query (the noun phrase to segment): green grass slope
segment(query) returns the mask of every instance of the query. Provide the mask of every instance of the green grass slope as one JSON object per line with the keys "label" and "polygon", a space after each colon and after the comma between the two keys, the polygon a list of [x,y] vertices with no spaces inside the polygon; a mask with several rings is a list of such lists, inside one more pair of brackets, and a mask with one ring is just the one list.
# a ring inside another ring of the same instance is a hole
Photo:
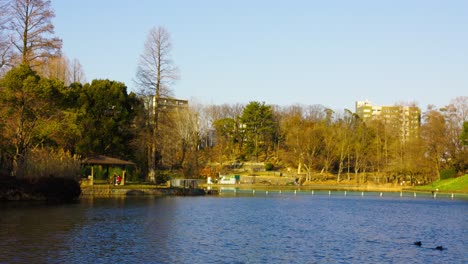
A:
{"label": "green grass slope", "polygon": [[466,175],[456,178],[454,178],[436,181],[430,184],[423,186],[419,186],[414,188],[415,190],[428,191],[432,191],[438,189],[439,191],[448,192],[459,192],[468,193],[468,174],[464,174]]}

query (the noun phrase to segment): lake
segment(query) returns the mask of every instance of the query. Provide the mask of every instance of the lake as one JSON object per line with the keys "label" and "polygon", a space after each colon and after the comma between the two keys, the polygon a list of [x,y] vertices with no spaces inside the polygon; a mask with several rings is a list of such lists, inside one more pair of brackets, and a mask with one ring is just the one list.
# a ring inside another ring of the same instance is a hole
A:
{"label": "lake", "polygon": [[[326,192],[274,193],[257,193],[229,193],[218,196],[190,197],[164,197],[88,198],[74,204],[56,205],[10,203],[0,204],[0,263],[468,263],[468,203],[466,199],[460,199],[404,196],[373,193],[330,193]],[[422,241],[422,247],[414,245],[414,241]],[[443,246],[445,250],[434,250],[438,246]]]}

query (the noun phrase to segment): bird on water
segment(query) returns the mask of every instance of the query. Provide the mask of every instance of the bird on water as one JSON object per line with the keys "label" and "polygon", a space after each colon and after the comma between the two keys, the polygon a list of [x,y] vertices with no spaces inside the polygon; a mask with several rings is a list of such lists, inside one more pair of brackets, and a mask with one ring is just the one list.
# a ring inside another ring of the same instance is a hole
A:
{"label": "bird on water", "polygon": [[[436,246],[436,247],[432,249],[437,250],[441,251],[447,249],[445,248],[444,247],[440,245],[441,246]],[[421,241],[417,241],[413,243],[415,245],[419,247],[423,246],[422,245],[422,242]]]}

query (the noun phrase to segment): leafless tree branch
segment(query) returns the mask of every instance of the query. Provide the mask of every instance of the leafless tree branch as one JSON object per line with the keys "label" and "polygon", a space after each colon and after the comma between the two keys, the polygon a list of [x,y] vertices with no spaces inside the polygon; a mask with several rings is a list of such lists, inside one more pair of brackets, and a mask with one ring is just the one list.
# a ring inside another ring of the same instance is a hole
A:
{"label": "leafless tree branch", "polygon": [[56,16],[51,8],[49,0],[12,0],[11,9],[12,18],[9,24],[9,28],[14,34],[13,40],[13,45],[21,55],[21,62],[34,66],[43,60],[40,59],[60,55],[60,51],[62,46],[62,40],[53,36],[54,32],[54,26],[51,20]]}

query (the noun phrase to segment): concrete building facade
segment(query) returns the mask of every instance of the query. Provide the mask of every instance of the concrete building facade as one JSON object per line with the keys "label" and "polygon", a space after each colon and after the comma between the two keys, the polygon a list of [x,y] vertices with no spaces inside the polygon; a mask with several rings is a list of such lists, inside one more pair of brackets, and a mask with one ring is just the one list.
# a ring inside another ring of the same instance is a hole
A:
{"label": "concrete building facade", "polygon": [[400,130],[400,135],[403,141],[419,136],[421,121],[421,110],[416,106],[403,106],[399,105],[391,106],[377,106],[366,100],[367,101],[356,101],[356,114],[365,122],[371,120],[382,120],[386,125],[390,125]]}

